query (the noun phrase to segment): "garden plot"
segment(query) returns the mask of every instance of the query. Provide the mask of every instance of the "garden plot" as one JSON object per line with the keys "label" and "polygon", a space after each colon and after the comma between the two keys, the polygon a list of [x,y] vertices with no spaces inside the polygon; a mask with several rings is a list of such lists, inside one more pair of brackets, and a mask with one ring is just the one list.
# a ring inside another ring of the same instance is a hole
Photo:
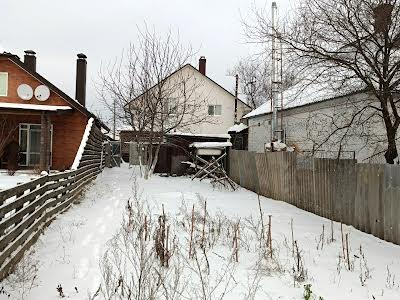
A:
{"label": "garden plot", "polygon": [[12,275],[2,283],[5,293],[0,296],[28,299],[55,299],[65,297],[72,299],[300,299],[382,299],[400,299],[400,247],[378,239],[348,226],[339,224],[298,209],[286,203],[267,199],[241,188],[235,191],[214,188],[207,182],[192,181],[188,178],[153,176],[149,181],[135,177],[133,169],[125,167],[103,171],[78,203],[52,223]]}

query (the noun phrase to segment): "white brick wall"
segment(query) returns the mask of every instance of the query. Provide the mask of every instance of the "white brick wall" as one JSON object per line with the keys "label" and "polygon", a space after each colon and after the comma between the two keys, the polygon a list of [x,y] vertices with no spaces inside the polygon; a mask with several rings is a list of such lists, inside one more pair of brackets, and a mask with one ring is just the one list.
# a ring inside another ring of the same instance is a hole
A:
{"label": "white brick wall", "polygon": [[[289,145],[296,145],[300,151],[305,151],[312,150],[314,144],[319,144],[327,138],[334,130],[335,126],[332,122],[333,119],[338,127],[348,123],[354,111],[357,111],[367,103],[374,103],[370,96],[364,93],[335,99],[291,109],[287,110],[283,112],[283,125],[286,135],[286,143]],[[359,162],[385,162],[383,153],[378,155],[377,153],[385,150],[385,130],[382,120],[379,116],[375,117],[370,116],[377,111],[371,109],[361,116],[359,122],[368,126],[355,126],[349,130],[347,137],[342,140],[342,135],[333,136],[319,150],[315,156],[336,158],[341,144],[342,158],[352,158],[354,152]],[[271,136],[271,125],[270,127],[271,114],[260,116],[248,119],[249,129],[249,151],[263,152],[265,143],[270,142]],[[400,140],[397,146],[400,152]],[[364,121],[368,118],[368,122]]]}

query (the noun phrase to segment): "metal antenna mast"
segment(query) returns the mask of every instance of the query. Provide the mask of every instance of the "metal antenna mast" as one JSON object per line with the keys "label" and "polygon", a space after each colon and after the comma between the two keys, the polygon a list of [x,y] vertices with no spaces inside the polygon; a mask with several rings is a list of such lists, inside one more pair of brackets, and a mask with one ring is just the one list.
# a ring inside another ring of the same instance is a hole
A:
{"label": "metal antenna mast", "polygon": [[278,111],[280,108],[280,100],[281,95],[282,75],[282,54],[279,48],[278,44],[279,42],[277,38],[278,34],[277,23],[277,7],[276,2],[272,2],[272,77],[272,111],[271,134],[271,141],[278,141],[278,133],[283,131],[279,128],[278,119]]}

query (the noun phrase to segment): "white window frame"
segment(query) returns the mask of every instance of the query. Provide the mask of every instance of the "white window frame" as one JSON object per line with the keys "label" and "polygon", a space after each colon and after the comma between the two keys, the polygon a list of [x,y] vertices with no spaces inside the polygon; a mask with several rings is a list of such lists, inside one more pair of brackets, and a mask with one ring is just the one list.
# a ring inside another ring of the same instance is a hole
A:
{"label": "white window frame", "polygon": [[[208,115],[211,116],[217,116],[217,117],[222,115],[222,105],[220,104],[210,104],[212,105],[208,105]],[[216,112],[216,107],[219,106],[221,107],[221,113],[219,114],[214,113]],[[209,111],[210,107],[213,107],[213,114],[210,114]]]}
{"label": "white window frame", "polygon": [[[21,139],[22,135],[21,132],[25,130],[27,131],[27,136],[26,134],[27,142],[26,140],[27,147],[26,151],[22,151],[19,153],[22,153],[26,155],[26,164],[18,164],[21,166],[28,166],[26,167],[36,166],[30,164],[30,153],[31,155],[29,142],[30,140],[30,130],[31,126],[41,126],[41,124],[29,123],[20,123],[19,126],[19,145],[21,145]],[[51,124],[50,133],[50,160],[49,162],[51,167],[52,163],[52,156],[53,136],[53,124]],[[32,152],[32,154],[39,154],[40,156],[40,151],[39,153],[35,152]],[[22,128],[22,126],[26,126],[26,128]]]}
{"label": "white window frame", "polygon": [[7,72],[0,72],[0,75],[7,75],[5,76],[6,80],[6,83],[5,94],[0,94],[0,97],[7,97],[8,95],[8,78],[9,80],[8,76],[9,77]]}

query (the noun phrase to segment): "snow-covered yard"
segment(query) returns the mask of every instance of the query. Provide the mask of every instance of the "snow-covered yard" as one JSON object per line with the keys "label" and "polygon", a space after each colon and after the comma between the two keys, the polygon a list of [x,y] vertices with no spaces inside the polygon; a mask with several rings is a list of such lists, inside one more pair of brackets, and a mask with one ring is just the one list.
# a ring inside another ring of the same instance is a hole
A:
{"label": "snow-covered yard", "polygon": [[[120,295],[129,284],[129,275],[138,265],[128,265],[121,255],[127,252],[125,246],[135,244],[138,239],[135,233],[145,236],[140,244],[144,253],[156,244],[164,211],[169,236],[170,254],[169,268],[184,276],[165,271],[160,276],[163,280],[144,281],[153,287],[163,285],[163,289],[180,291],[183,296],[160,297],[154,299],[223,299],[249,299],[304,299],[304,286],[310,284],[316,300],[320,296],[327,299],[400,299],[400,247],[378,239],[348,226],[343,225],[343,241],[339,224],[298,209],[286,203],[260,197],[264,227],[261,234],[260,208],[257,195],[244,189],[233,191],[214,188],[206,181],[201,182],[184,177],[164,177],[154,176],[148,181],[136,177],[133,170],[124,166],[120,168],[107,169],[95,180],[82,199],[49,226],[29,253],[19,264],[14,274],[2,282],[5,293],[0,295],[0,299],[18,299],[22,298],[35,300],[58,299],[57,286],[61,285],[64,295],[70,299],[103,299],[103,291],[112,286],[112,291]],[[151,267],[146,275],[153,274],[153,267],[158,272],[160,264],[156,257],[155,262],[146,261]],[[145,206],[139,209],[135,199],[141,199]],[[126,292],[122,297],[113,299],[128,299]],[[271,230],[267,228],[271,215]],[[192,255],[189,259],[189,250],[192,246]],[[127,210],[128,199],[132,208]],[[196,210],[192,216],[193,203]],[[349,246],[346,250],[346,235]],[[270,231],[271,241],[267,240]],[[134,190],[135,182],[139,188]]]}
{"label": "snow-covered yard", "polygon": [[13,175],[12,176],[7,173],[7,170],[0,170],[0,191],[6,189],[13,187],[19,184],[24,183],[33,179],[37,178],[39,175],[34,174],[33,171],[18,171]]}

